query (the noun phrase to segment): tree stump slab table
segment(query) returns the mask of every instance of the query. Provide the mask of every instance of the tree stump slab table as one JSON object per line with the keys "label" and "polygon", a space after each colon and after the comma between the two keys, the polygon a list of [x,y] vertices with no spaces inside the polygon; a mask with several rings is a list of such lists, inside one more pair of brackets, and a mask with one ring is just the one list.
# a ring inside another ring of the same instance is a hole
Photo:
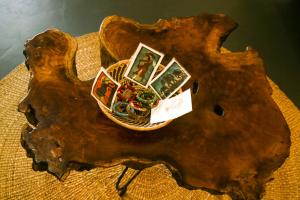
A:
{"label": "tree stump slab table", "polygon": [[206,14],[200,16],[162,20],[150,25],[144,25],[127,18],[116,16],[107,17],[102,23],[99,33],[101,45],[101,63],[106,67],[120,60],[129,59],[140,42],[166,54],[162,64],[166,64],[174,56],[192,76],[184,89],[191,88],[192,93],[193,111],[175,120],[163,128],[153,131],[142,132],[129,130],[116,124],[107,118],[99,109],[97,103],[90,94],[93,80],[82,81],[77,77],[74,60],[77,47],[76,40],[68,34],[55,29],[48,30],[36,36],[25,44],[26,65],[31,73],[28,94],[19,105],[19,111],[25,114],[29,123],[23,130],[21,141],[29,156],[33,158],[33,168],[37,170],[46,170],[63,180],[71,169],[80,170],[93,168],[99,166],[110,166],[121,164],[139,170],[161,163],[165,164],[180,186],[190,189],[203,189],[216,194],[227,193],[234,199],[261,199],[265,184],[275,170],[281,166],[289,154],[290,140],[290,131],[279,109],[271,97],[272,90],[267,80],[263,61],[256,50],[248,48],[243,52],[224,52],[220,50],[224,40],[237,25],[232,19],[220,14]]}

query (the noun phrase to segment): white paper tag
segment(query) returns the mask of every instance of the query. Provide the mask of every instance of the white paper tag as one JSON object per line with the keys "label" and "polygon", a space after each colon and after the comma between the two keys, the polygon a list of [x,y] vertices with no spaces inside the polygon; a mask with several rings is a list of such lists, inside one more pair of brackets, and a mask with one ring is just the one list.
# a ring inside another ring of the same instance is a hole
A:
{"label": "white paper tag", "polygon": [[192,111],[192,104],[190,88],[182,93],[172,98],[163,100],[160,101],[158,106],[152,109],[151,108],[151,112],[150,123],[156,123],[166,121],[168,120],[177,118],[183,115]]}

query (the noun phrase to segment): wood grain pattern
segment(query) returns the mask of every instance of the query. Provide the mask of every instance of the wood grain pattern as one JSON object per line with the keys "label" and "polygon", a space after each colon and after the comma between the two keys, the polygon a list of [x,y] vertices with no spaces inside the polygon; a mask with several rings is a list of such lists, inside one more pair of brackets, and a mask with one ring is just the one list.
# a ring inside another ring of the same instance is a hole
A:
{"label": "wood grain pattern", "polygon": [[[77,78],[73,62],[76,50],[76,43],[73,37],[58,30],[49,30],[36,36],[25,45],[26,64],[32,74],[28,94],[19,105],[19,111],[24,112],[33,128],[28,126],[24,129],[21,140],[29,156],[33,157],[35,169],[47,170],[62,180],[70,169],[80,170],[100,166],[110,166],[121,163],[138,170],[161,162],[168,167],[179,185],[191,189],[203,188],[213,193],[227,193],[234,199],[259,199],[272,172],[282,164],[289,154],[290,140],[290,131],[279,109],[270,96],[272,91],[267,81],[262,60],[256,50],[249,49],[244,52],[230,53],[220,53],[222,42],[236,26],[235,22],[223,15],[201,15],[203,16],[162,20],[152,25],[142,25],[132,20],[116,16],[105,18],[99,31],[102,47],[101,60],[104,66],[130,57],[140,42],[167,54],[163,64],[174,56],[189,71],[192,77],[185,87],[193,89],[193,112],[177,119],[167,126],[158,130],[145,133],[132,131],[117,125],[103,115],[94,100],[90,95],[92,81],[81,81]],[[199,90],[195,91],[198,84]]]}

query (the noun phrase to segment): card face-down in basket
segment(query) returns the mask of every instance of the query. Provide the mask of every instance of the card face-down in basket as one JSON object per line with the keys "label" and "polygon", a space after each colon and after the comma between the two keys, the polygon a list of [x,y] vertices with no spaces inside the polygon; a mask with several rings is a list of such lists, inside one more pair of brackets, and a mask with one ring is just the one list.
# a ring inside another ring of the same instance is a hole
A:
{"label": "card face-down in basket", "polygon": [[145,88],[147,88],[155,73],[157,69],[163,58],[164,54],[161,53],[144,44],[140,43],[138,47],[133,55],[130,60],[130,62],[124,75],[124,77]]}
{"label": "card face-down in basket", "polygon": [[102,66],[96,77],[92,88],[91,94],[97,101],[99,103],[104,106],[111,111],[112,109],[112,107],[116,97],[118,88],[120,87],[120,83],[116,82],[106,71]]}
{"label": "card face-down in basket", "polygon": [[176,96],[169,99],[165,99],[160,101],[158,106],[154,108],[151,109],[151,112],[150,123],[156,123],[165,121],[177,118],[192,111],[192,102],[190,88],[182,93]]}

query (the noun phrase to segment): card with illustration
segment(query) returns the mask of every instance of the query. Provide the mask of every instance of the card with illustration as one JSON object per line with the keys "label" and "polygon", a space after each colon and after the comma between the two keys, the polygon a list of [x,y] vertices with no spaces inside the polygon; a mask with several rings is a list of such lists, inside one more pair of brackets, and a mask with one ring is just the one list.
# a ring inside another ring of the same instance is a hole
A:
{"label": "card with illustration", "polygon": [[117,93],[117,91],[120,86],[120,84],[113,79],[106,71],[102,66],[96,77],[92,88],[91,94],[100,104],[105,106],[105,107],[111,111],[112,110],[112,106],[115,100]]}
{"label": "card with illustration", "polygon": [[142,86],[142,87],[146,88],[148,87],[150,82],[154,75],[156,70],[160,63],[164,55],[161,53],[149,47],[144,44],[140,43],[137,49],[130,60],[130,62],[124,75],[124,77],[125,77],[134,82]]}
{"label": "card with illustration", "polygon": [[182,87],[188,80],[191,77],[189,73],[173,58],[170,62],[165,68],[156,78],[151,81],[150,86],[154,91],[160,98],[161,99],[165,99],[170,97]]}

